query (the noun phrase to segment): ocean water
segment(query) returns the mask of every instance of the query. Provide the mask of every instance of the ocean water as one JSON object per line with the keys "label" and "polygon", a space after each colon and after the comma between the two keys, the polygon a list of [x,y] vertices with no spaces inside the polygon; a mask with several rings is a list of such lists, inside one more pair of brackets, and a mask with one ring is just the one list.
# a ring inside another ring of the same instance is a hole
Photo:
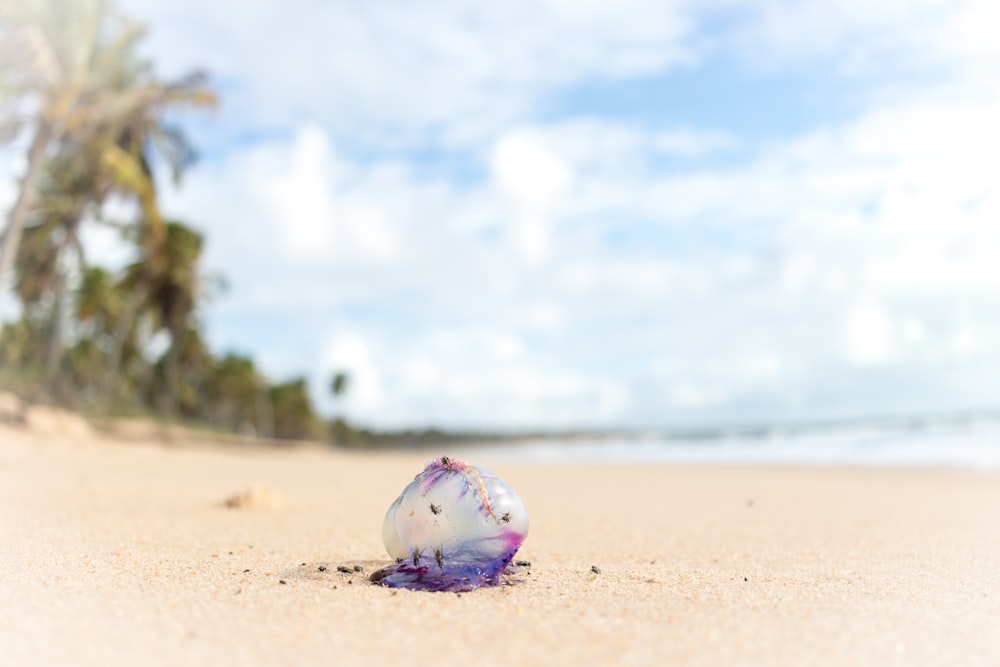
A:
{"label": "ocean water", "polygon": [[541,462],[579,462],[600,464],[631,463],[722,465],[800,465],[886,467],[944,467],[1000,469],[1000,419],[993,417],[910,421],[876,421],[801,427],[761,427],[742,429],[706,429],[696,433],[675,431],[624,432],[586,436],[539,438],[485,446],[468,453],[478,460]]}

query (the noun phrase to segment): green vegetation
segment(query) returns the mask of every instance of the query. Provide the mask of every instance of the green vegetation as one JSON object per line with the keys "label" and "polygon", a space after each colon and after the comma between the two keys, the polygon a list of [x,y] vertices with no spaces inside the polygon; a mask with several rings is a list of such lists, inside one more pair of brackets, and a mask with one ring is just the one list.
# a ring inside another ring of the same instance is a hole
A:
{"label": "green vegetation", "polygon": [[[25,141],[25,171],[0,244],[0,293],[12,289],[20,306],[19,320],[5,321],[0,329],[0,385],[32,400],[57,403],[98,415],[151,414],[209,425],[215,429],[280,438],[316,438],[325,435],[302,379],[273,384],[257,370],[252,359],[233,354],[217,357],[206,346],[199,317],[212,284],[199,266],[205,239],[186,222],[164,219],[158,204],[156,175],[164,165],[177,181],[196,156],[183,131],[167,122],[171,112],[185,107],[212,109],[217,101],[205,75],[197,71],[175,81],[162,81],[136,51],[144,28],[118,13],[110,2],[99,0],[0,0],[0,142]],[[80,231],[91,224],[114,228],[133,255],[133,262],[117,273],[89,263]],[[339,373],[332,389],[338,397],[347,389],[347,376]],[[131,211],[126,220],[112,218],[111,211]]]}

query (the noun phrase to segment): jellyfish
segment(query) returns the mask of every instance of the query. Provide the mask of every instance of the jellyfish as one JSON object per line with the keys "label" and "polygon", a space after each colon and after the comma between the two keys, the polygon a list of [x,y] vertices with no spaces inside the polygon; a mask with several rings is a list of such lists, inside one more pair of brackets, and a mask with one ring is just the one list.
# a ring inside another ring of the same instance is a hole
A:
{"label": "jellyfish", "polygon": [[388,552],[397,562],[371,574],[371,581],[383,586],[416,590],[461,592],[501,584],[501,577],[527,535],[529,522],[525,506],[514,490],[488,469],[468,464],[453,458],[441,457],[430,462],[401,493],[388,509],[383,524],[383,539]]}

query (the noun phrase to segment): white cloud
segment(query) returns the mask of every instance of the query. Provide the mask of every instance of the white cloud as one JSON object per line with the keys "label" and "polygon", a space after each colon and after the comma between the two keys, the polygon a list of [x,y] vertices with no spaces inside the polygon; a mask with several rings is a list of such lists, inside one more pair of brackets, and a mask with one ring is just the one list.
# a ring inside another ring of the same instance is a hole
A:
{"label": "white cloud", "polygon": [[[578,423],[581,402],[589,406],[592,421],[613,418],[628,400],[621,387],[605,379],[566,369],[528,349],[519,333],[466,326],[460,329],[432,330],[401,347],[401,357],[390,372],[398,389],[399,409],[383,417],[384,421],[402,423],[480,424],[496,428],[507,428],[530,424],[571,427]],[[538,418],[540,404],[545,406],[547,418],[543,423]],[[363,418],[377,419],[376,415],[358,415]],[[462,415],[456,414],[456,406],[461,406]]]}
{"label": "white cloud", "polygon": [[658,150],[664,153],[684,157],[701,157],[717,151],[731,149],[738,145],[738,141],[729,133],[709,130],[703,131],[690,128],[683,128],[676,130],[659,133],[652,138],[652,145]]}
{"label": "white cloud", "polygon": [[531,264],[537,264],[548,260],[552,250],[553,234],[550,221],[553,205],[570,184],[573,176],[569,165],[555,152],[547,148],[536,139],[531,131],[513,131],[504,135],[497,141],[490,158],[492,178],[505,205],[503,209],[503,223],[506,228],[511,245],[521,259]]}
{"label": "white cloud", "polygon": [[[958,405],[982,402],[995,382],[963,379],[970,364],[1000,370],[988,341],[1000,339],[1000,317],[985,305],[1000,299],[1000,229],[995,224],[1000,194],[986,175],[1000,171],[993,122],[1000,100],[944,105],[932,99],[873,110],[847,125],[803,135],[728,167],[674,174],[643,167],[622,173],[602,167],[606,155],[626,164],[647,165],[656,142],[626,140],[620,127],[591,120],[569,132],[583,144],[614,149],[566,151],[566,126],[535,124],[529,134],[532,149],[558,167],[540,173],[541,185],[527,197],[551,235],[548,262],[524,264],[521,247],[482,234],[518,225],[517,174],[460,188],[393,163],[362,164],[337,151],[319,131],[305,129],[294,142],[252,147],[231,162],[245,167],[190,179],[226,202],[229,216],[208,223],[220,269],[254,273],[233,281],[247,287],[223,307],[263,313],[278,307],[296,328],[306,311],[334,314],[357,306],[377,308],[388,321],[346,321],[346,326],[320,326],[313,343],[338,352],[300,350],[293,358],[324,357],[328,366],[312,372],[318,387],[338,363],[358,375],[357,393],[345,403],[355,419],[380,424],[564,424],[649,423],[679,415],[770,414],[864,410],[876,399],[888,408],[920,401]],[[316,171],[294,183],[318,179],[314,194],[330,202],[329,232],[301,232],[323,252],[285,255],[273,241],[285,228],[277,212],[240,193],[264,193],[275,169]],[[383,262],[349,231],[364,207],[378,214],[397,254]],[[900,377],[938,378],[925,395],[899,399]],[[302,137],[325,147],[323,161],[303,158]],[[852,386],[852,369],[883,374],[868,380],[864,392]],[[616,246],[608,239],[633,229],[638,244]],[[196,189],[184,191],[177,205],[197,206]],[[247,225],[233,233],[234,217]]]}
{"label": "white cloud", "polygon": [[349,379],[349,390],[346,395],[350,403],[350,408],[377,416],[378,412],[385,409],[386,396],[383,387],[382,374],[373,358],[370,339],[359,332],[349,330],[338,330],[337,334],[328,344],[319,376],[314,375],[320,385],[327,389],[335,372],[347,372]]}
{"label": "white cloud", "polygon": [[545,200],[557,194],[567,186],[571,179],[571,171],[567,165],[558,155],[542,146],[526,132],[512,132],[501,137],[494,149],[491,164],[494,176],[499,186],[505,193],[529,206],[543,204]]}
{"label": "white cloud", "polygon": [[969,74],[968,67],[986,72],[1000,60],[1000,46],[992,36],[1000,22],[1000,12],[991,0],[875,0],[863,3],[852,0],[821,0],[805,3],[792,0],[771,0],[760,3],[735,3],[748,5],[747,20],[738,24],[729,37],[747,59],[768,67],[788,67],[790,62],[801,66],[820,58],[835,60],[842,73],[864,77],[895,70],[915,71],[954,68],[952,73]]}
{"label": "white cloud", "polygon": [[265,200],[269,205],[269,217],[280,224],[280,232],[277,236],[280,249],[286,259],[293,261],[318,262],[328,257],[336,243],[334,232],[338,219],[334,212],[333,189],[336,185],[334,168],[325,132],[310,125],[300,129],[292,145],[289,161],[280,171],[276,170],[261,184]]}
{"label": "white cloud", "polygon": [[860,305],[849,310],[844,325],[844,331],[847,357],[851,362],[863,365],[875,364],[885,361],[889,354],[891,339],[889,319],[884,309],[878,304],[871,303]]}
{"label": "white cloud", "polygon": [[320,119],[338,131],[363,137],[425,142],[428,130],[437,141],[465,141],[493,134],[497,128],[530,114],[535,104],[553,87],[570,86],[594,77],[631,76],[657,72],[693,57],[683,42],[691,24],[673,3],[641,0],[614,3],[514,2],[486,4],[476,2],[432,3],[381,2],[376,4],[254,1],[235,13],[228,6],[180,0],[169,3],[134,0],[126,5],[155,26],[150,47],[165,70],[178,73],[194,67],[207,67],[225,84],[228,99],[240,107],[230,120],[265,126]]}

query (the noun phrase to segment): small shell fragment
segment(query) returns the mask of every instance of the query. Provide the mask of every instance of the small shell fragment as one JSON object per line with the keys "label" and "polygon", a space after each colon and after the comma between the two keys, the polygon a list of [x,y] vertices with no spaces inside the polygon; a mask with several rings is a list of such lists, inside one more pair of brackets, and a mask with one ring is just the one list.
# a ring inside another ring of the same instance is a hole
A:
{"label": "small shell fragment", "polygon": [[403,491],[388,509],[383,524],[383,539],[388,553],[397,562],[372,574],[371,581],[387,587],[432,591],[467,591],[483,586],[497,585],[504,570],[510,563],[527,534],[529,525],[527,512],[519,496],[490,470],[447,457],[441,457],[430,462]]}

